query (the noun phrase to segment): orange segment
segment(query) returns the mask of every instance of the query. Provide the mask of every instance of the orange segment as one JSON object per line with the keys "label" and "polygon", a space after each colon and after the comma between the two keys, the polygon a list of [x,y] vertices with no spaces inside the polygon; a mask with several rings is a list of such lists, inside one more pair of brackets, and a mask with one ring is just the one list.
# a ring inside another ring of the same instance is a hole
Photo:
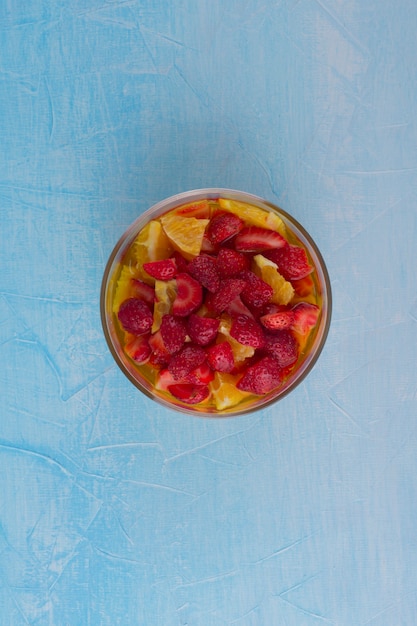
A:
{"label": "orange segment", "polygon": [[273,303],[281,305],[287,305],[292,299],[294,295],[294,289],[291,283],[284,278],[278,271],[277,265],[259,253],[253,257],[255,264],[255,269],[262,279],[272,287],[273,293],[271,300]]}
{"label": "orange segment", "polygon": [[252,225],[256,225],[265,228],[279,232],[284,237],[286,237],[286,228],[284,222],[277,214],[272,211],[267,211],[253,205],[237,201],[224,198],[219,198],[218,202],[221,208],[237,215],[246,222]]}
{"label": "orange segment", "polygon": [[167,214],[161,217],[161,222],[165,233],[175,250],[179,251],[187,260],[190,260],[199,254],[201,249],[204,233],[209,220],[192,217],[183,217],[171,214]]}
{"label": "orange segment", "polygon": [[138,277],[145,282],[152,285],[154,284],[154,279],[142,269],[144,263],[168,258],[173,253],[173,248],[159,221],[151,220],[139,233],[132,245],[132,254],[138,270]]}
{"label": "orange segment", "polygon": [[216,372],[214,379],[209,385],[215,405],[217,410],[223,410],[235,406],[245,398],[251,395],[247,392],[241,391],[236,388],[237,377],[226,373]]}
{"label": "orange segment", "polygon": [[119,309],[121,304],[127,299],[134,296],[134,291],[131,279],[133,278],[137,278],[138,274],[137,269],[129,264],[122,266],[121,272],[116,284],[112,310],[115,313],[117,313]]}
{"label": "orange segment", "polygon": [[168,281],[163,281],[156,279],[155,282],[155,299],[154,310],[153,325],[151,331],[154,334],[160,327],[163,315],[169,313],[171,309],[172,303],[176,295],[176,283],[175,279]]}
{"label": "orange segment", "polygon": [[232,348],[234,359],[236,363],[240,363],[246,359],[252,357],[255,351],[253,347],[243,345],[232,337],[230,336],[230,332],[231,322],[230,318],[223,316],[220,321],[219,329],[218,333],[224,337],[218,339],[223,342],[225,338],[230,344]]}

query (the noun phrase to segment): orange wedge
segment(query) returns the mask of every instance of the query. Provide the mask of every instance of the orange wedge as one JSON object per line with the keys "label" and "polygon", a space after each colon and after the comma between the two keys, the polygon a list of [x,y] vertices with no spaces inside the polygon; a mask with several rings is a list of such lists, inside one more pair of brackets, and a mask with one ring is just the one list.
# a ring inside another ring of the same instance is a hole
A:
{"label": "orange wedge", "polygon": [[209,220],[192,217],[184,217],[168,213],[160,218],[165,233],[174,249],[178,251],[188,260],[190,260],[199,254],[201,250],[205,230]]}
{"label": "orange wedge", "polygon": [[163,316],[170,312],[172,303],[176,295],[176,283],[175,279],[168,281],[162,281],[155,278],[155,297],[154,310],[153,323],[151,331],[154,333],[159,330]]}
{"label": "orange wedge", "polygon": [[278,271],[278,268],[276,264],[262,255],[258,254],[253,257],[255,264],[255,272],[259,274],[262,279],[272,287],[273,293],[271,300],[273,303],[281,305],[287,305],[292,299],[294,295],[294,289],[291,283],[284,278]]}
{"label": "orange wedge", "polygon": [[253,205],[237,201],[224,198],[219,198],[218,202],[221,208],[237,215],[242,219],[249,224],[258,226],[279,232],[284,237],[286,237],[286,228],[282,219],[275,212],[265,210]]}
{"label": "orange wedge", "polygon": [[216,372],[213,380],[209,385],[215,405],[217,410],[223,410],[235,406],[245,398],[251,395],[247,392],[241,391],[236,388],[236,383],[237,377],[226,373]]}
{"label": "orange wedge", "polygon": [[173,248],[159,221],[152,220],[145,225],[136,238],[132,245],[132,253],[137,269],[139,278],[145,282],[152,285],[154,284],[154,279],[142,269],[144,263],[168,258],[173,253]]}

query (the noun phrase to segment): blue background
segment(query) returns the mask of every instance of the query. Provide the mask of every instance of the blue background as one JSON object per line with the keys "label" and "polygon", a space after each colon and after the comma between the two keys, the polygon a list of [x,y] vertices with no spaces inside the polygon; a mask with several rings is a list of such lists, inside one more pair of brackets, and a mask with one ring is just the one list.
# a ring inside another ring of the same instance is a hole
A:
{"label": "blue background", "polygon": [[[417,116],[417,5],[414,0],[162,0],[3,0],[0,9],[0,212],[1,216],[0,341],[0,624],[6,626],[413,626],[417,623],[417,426],[417,288],[416,284]],[[153,203],[184,190],[211,186],[241,189],[278,203],[304,225],[321,248],[331,276],[334,299],[333,321],[327,344],[313,372],[289,397],[257,414],[220,421],[191,418],[170,412],[141,396],[115,366],[103,338],[99,314],[99,285],[107,258],[125,228]]]}

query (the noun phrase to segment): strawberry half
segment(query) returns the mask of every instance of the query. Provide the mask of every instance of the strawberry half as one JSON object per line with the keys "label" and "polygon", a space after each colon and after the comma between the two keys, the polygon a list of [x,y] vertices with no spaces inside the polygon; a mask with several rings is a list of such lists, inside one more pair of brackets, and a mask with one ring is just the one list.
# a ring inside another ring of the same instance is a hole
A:
{"label": "strawberry half", "polygon": [[187,316],[196,310],[202,304],[203,293],[201,284],[188,274],[186,272],[177,274],[176,278],[177,292],[176,297],[172,305],[172,314],[183,317]]}
{"label": "strawberry half", "polygon": [[152,352],[150,356],[150,360],[151,364],[158,368],[167,365],[171,357],[170,353],[167,349],[164,343],[160,329],[149,338],[149,344],[151,348]]}
{"label": "strawberry half", "polygon": [[233,300],[242,292],[246,285],[246,281],[238,278],[230,278],[222,281],[219,290],[215,293],[209,293],[205,299],[205,303],[209,311],[219,314],[224,311]]}
{"label": "strawberry half", "polygon": [[214,373],[207,362],[208,361],[204,361],[203,363],[187,375],[185,381],[195,384],[207,384],[214,379]]}
{"label": "strawberry half", "polygon": [[247,391],[256,395],[262,395],[267,393],[279,386],[282,381],[282,370],[277,361],[272,356],[266,356],[253,365],[248,367],[248,368],[236,385],[239,390]]}
{"label": "strawberry half", "polygon": [[292,310],[294,315],[294,320],[292,324],[292,329],[296,332],[302,335],[306,335],[317,323],[320,312],[319,306],[305,302],[301,302],[294,306]]}
{"label": "strawberry half", "polygon": [[133,338],[125,344],[125,351],[131,359],[135,361],[137,364],[141,365],[145,363],[149,360],[152,351],[148,341],[150,336],[149,334],[142,334],[144,335],[137,336]]}
{"label": "strawberry half", "polygon": [[207,348],[207,361],[211,368],[216,371],[229,373],[232,372],[235,366],[233,352],[230,344],[227,340]]}
{"label": "strawberry half", "polygon": [[206,346],[213,342],[217,335],[220,322],[219,319],[200,316],[192,313],[188,319],[187,326],[188,333],[192,341],[198,345],[202,346]]}
{"label": "strawberry half", "polygon": [[132,289],[133,287],[134,296],[139,298],[143,300],[149,304],[149,305],[153,305],[155,298],[155,292],[154,288],[149,285],[138,279],[132,278],[131,281]]}
{"label": "strawberry half", "polygon": [[260,278],[252,271],[248,270],[241,273],[240,276],[247,282],[246,286],[241,295],[242,301],[249,306],[259,310],[264,305],[269,302],[273,294],[273,288],[267,283]]}
{"label": "strawberry half", "polygon": [[294,313],[291,309],[287,309],[273,313],[269,313],[264,315],[260,317],[260,321],[264,327],[270,330],[282,330],[287,329],[291,327],[293,323],[295,318]]}
{"label": "strawberry half", "polygon": [[205,400],[209,397],[210,393],[209,387],[206,385],[198,385],[190,383],[179,383],[168,386],[168,391],[176,398],[186,404],[195,405],[193,404],[198,404]]}
{"label": "strawberry half", "polygon": [[188,272],[206,288],[211,292],[216,292],[220,286],[220,279],[217,268],[216,261],[214,258],[207,255],[198,255],[188,264]]}
{"label": "strawberry half", "polygon": [[205,350],[199,346],[191,344],[186,344],[178,353],[172,356],[168,364],[168,369],[174,378],[176,380],[180,380],[189,374],[203,363],[206,358]]}
{"label": "strawberry half", "polygon": [[288,246],[267,253],[264,255],[276,264],[281,275],[287,280],[299,280],[309,275],[314,269],[309,263],[306,251],[302,247],[290,244]]}
{"label": "strawberry half", "polygon": [[130,298],[121,303],[118,313],[118,318],[124,330],[131,333],[131,334],[138,335],[144,334],[150,331],[153,323],[153,315],[148,304],[139,298]]}
{"label": "strawberry half", "polygon": [[265,343],[263,351],[276,359],[281,368],[294,364],[298,357],[298,343],[292,334],[287,330],[282,330],[271,333],[265,333]]}
{"label": "strawberry half", "polygon": [[262,348],[265,342],[263,330],[259,323],[253,319],[243,315],[240,315],[232,320],[230,331],[230,336],[237,340],[237,341],[243,345],[255,348]]}
{"label": "strawberry half", "polygon": [[232,300],[225,310],[231,317],[235,317],[239,315],[244,315],[250,318],[254,317],[252,313],[246,306],[242,301],[239,295]]}
{"label": "strawberry half", "polygon": [[221,278],[228,278],[235,277],[242,271],[248,269],[249,265],[249,261],[245,255],[231,248],[221,248],[218,253],[216,260],[217,270]]}
{"label": "strawberry half", "polygon": [[160,329],[162,338],[165,346],[169,353],[172,354],[178,352],[185,342],[187,331],[186,324],[183,318],[177,317],[171,314],[166,314],[162,317]]}
{"label": "strawberry half", "polygon": [[207,234],[208,238],[213,245],[218,245],[230,238],[240,231],[245,223],[236,215],[231,213],[217,213],[211,220],[207,228]]}
{"label": "strawberry half", "polygon": [[278,232],[253,225],[244,227],[235,238],[234,244],[237,251],[246,252],[258,252],[275,249],[282,248],[288,245],[288,243]]}
{"label": "strawberry half", "polygon": [[143,269],[151,276],[156,279],[161,280],[169,280],[175,277],[177,270],[177,266],[174,258],[168,258],[155,261],[149,262],[143,264]]}

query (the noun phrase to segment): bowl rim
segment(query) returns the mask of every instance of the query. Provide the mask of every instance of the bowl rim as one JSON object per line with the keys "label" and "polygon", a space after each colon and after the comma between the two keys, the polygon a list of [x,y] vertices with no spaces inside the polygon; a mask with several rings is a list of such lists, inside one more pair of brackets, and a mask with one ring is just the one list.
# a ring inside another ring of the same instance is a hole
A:
{"label": "bowl rim", "polygon": [[[138,216],[118,239],[109,256],[104,269],[100,291],[100,315],[102,328],[107,345],[117,366],[132,384],[146,396],[165,408],[180,413],[203,418],[226,418],[247,415],[267,408],[285,397],[303,382],[316,364],[327,340],[330,328],[332,315],[332,291],[329,273],[321,251],[310,234],[298,220],[279,206],[258,195],[235,189],[219,187],[220,188],[198,188],[175,194],[153,204]],[[319,283],[322,289],[322,302],[320,326],[316,333],[313,346],[297,371],[295,378],[290,380],[288,385],[259,397],[259,405],[252,406],[238,405],[222,411],[199,409],[197,405],[184,406],[159,396],[142,384],[134,374],[135,366],[128,367],[126,363],[129,359],[122,359],[123,351],[121,346],[117,351],[110,327],[114,327],[113,312],[109,315],[106,308],[112,276],[118,264],[138,233],[152,217],[157,217],[181,204],[191,200],[214,199],[224,197],[230,199],[253,204],[267,210],[272,210],[289,223],[290,228],[295,229],[295,234],[307,248],[314,261],[316,271],[320,272]]]}

